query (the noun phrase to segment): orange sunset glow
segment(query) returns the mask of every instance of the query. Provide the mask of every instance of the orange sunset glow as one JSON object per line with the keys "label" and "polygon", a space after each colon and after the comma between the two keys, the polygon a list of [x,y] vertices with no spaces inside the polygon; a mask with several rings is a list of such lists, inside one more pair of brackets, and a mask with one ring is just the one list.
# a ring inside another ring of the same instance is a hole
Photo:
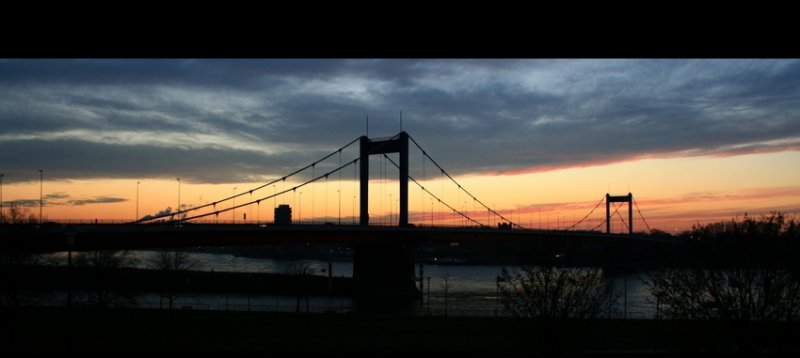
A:
{"label": "orange sunset glow", "polygon": [[[800,160],[800,152],[787,151],[737,156],[650,159],[580,168],[562,169],[526,174],[494,175],[466,175],[454,177],[470,192],[490,206],[519,225],[528,228],[566,228],[587,214],[602,199],[609,188],[612,194],[632,193],[650,227],[669,232],[690,228],[694,224],[729,219],[737,216],[766,214],[772,211],[797,212],[800,194],[800,168],[785,164]],[[135,220],[137,179],[56,180],[45,178],[43,189],[45,200],[44,216],[51,220],[67,221],[72,220],[131,221]],[[351,174],[340,181],[332,176],[327,183],[321,181],[238,210],[235,219],[240,222],[247,221],[272,222],[274,203],[292,205],[295,220],[336,222],[341,216],[343,223],[352,223],[354,212],[358,221],[358,192]],[[435,201],[431,216],[431,197],[410,183],[409,206],[411,222],[421,225],[456,225],[473,225]],[[246,182],[215,184],[184,182],[180,185],[181,205],[198,206],[222,199],[237,193],[246,192],[264,183]],[[178,204],[178,182],[174,179],[139,180],[139,216],[155,213]],[[373,179],[370,188],[370,215],[373,224],[388,225],[390,213],[396,221],[398,192],[396,169],[385,183]],[[421,182],[438,196],[444,187],[444,200],[482,223],[489,224],[486,212],[470,198],[458,193],[453,184],[439,177]],[[28,182],[4,186],[4,201],[38,200],[39,182]],[[238,204],[263,198],[298,185],[298,181],[287,181],[238,197]],[[601,222],[604,214],[604,204],[578,229],[589,229]],[[199,220],[232,222],[233,210]],[[81,203],[82,198],[123,198],[120,202],[102,203]],[[639,230],[645,230],[644,224],[636,214],[634,226]],[[627,207],[622,207],[620,212],[627,219]],[[228,201],[219,208],[229,208],[232,202]],[[66,194],[70,199],[58,199]]]}
{"label": "orange sunset glow", "polygon": [[[313,175],[308,171],[251,193],[253,189],[314,162],[369,130],[371,139],[396,134],[401,126],[467,191],[506,219],[500,218],[462,192],[412,146],[409,173],[438,198],[423,192],[413,181],[409,185],[409,220],[416,225],[495,225],[508,219],[523,228],[590,230],[601,224],[605,214],[603,196],[632,193],[637,207],[633,225],[638,232],[653,229],[676,233],[695,224],[778,211],[794,214],[800,210],[799,128],[795,108],[780,95],[773,105],[765,82],[790,80],[799,66],[796,61],[379,61],[380,65],[404,72],[410,82],[394,81],[375,66],[373,75],[358,74],[377,63],[353,61],[199,61],[3,61],[7,76],[0,80],[3,158],[3,207],[18,205],[37,217],[41,191],[43,217],[52,221],[131,221],[150,215],[200,206],[238,194],[236,205],[267,198],[255,205],[228,211],[233,199],[187,215],[212,214],[196,220],[271,223],[275,204],[290,204],[296,222],[357,222],[359,196],[353,164],[314,183],[291,191]],[[370,159],[370,223],[386,226],[396,221],[399,202],[398,170],[378,157]],[[225,88],[181,72],[185,66],[238,68]],[[119,64],[124,71],[91,81],[65,74],[28,73],[26,69],[65,66],[89,73]],[[351,147],[319,164],[317,175],[357,158],[357,148]],[[306,78],[303,71],[323,65],[339,66],[340,71],[321,78]],[[174,72],[174,77],[193,86],[163,83],[149,72],[156,68]],[[610,95],[607,90],[618,86],[612,74],[621,74],[622,81],[644,81],[639,92],[626,87]],[[593,75],[595,80],[564,86],[571,71]],[[715,85],[720,90],[686,98],[684,89]],[[374,103],[392,101],[406,112],[403,125],[400,112],[373,108]],[[611,226],[622,232],[628,206],[622,205]],[[252,78],[282,80],[257,90],[249,87]],[[756,79],[750,84],[736,80],[739,72]],[[643,75],[657,69],[662,77],[653,79]],[[286,65],[289,72],[272,72],[272,67]],[[475,85],[470,92],[459,86],[467,83]],[[31,95],[22,99],[18,90],[24,89]],[[270,194],[289,191],[273,199]],[[137,86],[127,85],[136,76]]]}

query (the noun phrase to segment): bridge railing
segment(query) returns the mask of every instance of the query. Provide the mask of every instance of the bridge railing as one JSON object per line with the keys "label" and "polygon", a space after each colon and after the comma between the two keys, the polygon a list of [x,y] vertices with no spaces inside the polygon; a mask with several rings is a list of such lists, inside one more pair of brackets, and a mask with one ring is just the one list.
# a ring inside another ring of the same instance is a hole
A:
{"label": "bridge railing", "polygon": [[66,225],[90,225],[95,224],[99,225],[118,224],[124,224],[129,223],[133,220],[115,219],[53,219],[51,220],[43,220],[47,223],[54,223]]}

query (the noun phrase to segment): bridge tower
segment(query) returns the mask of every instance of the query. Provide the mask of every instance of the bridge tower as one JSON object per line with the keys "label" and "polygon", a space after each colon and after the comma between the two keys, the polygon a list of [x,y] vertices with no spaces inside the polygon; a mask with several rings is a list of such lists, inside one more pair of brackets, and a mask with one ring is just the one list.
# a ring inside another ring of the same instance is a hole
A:
{"label": "bridge tower", "polygon": [[400,197],[399,220],[399,226],[408,226],[408,165],[409,149],[408,142],[409,136],[404,130],[396,136],[389,139],[372,141],[366,136],[360,136],[360,226],[369,226],[368,206],[369,192],[368,186],[369,184],[369,156],[390,153],[399,153],[399,187]]}
{"label": "bridge tower", "polygon": [[[415,243],[407,232],[400,231],[390,235],[396,238],[388,242],[381,240],[374,243],[362,243],[354,247],[353,270],[355,302],[357,309],[367,311],[376,310],[380,311],[395,310],[410,312],[417,300],[421,298],[421,292],[416,287],[414,279],[414,251]],[[408,226],[408,191],[409,135],[403,131],[392,138],[372,141],[366,136],[360,137],[360,226],[369,226],[368,204],[369,194],[369,156],[390,153],[399,153],[399,187],[400,194],[399,227]]]}
{"label": "bridge tower", "polygon": [[611,196],[608,192],[606,195],[606,225],[607,233],[610,233],[611,228],[610,221],[610,203],[615,202],[628,202],[628,215],[629,219],[628,223],[629,227],[629,235],[633,235],[633,214],[632,210],[633,200],[632,193],[629,192],[628,195],[622,196]]}

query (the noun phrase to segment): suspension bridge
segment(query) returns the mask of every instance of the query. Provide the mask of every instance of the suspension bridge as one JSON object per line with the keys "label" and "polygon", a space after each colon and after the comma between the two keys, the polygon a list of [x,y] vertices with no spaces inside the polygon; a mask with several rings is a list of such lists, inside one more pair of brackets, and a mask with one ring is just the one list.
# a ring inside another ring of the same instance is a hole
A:
{"label": "suspension bridge", "polygon": [[[362,295],[385,297],[406,297],[419,294],[414,285],[413,249],[423,242],[455,242],[476,241],[512,243],[516,241],[539,242],[553,250],[564,250],[554,246],[609,245],[656,242],[663,240],[634,232],[634,208],[644,226],[650,228],[632,194],[617,196],[606,194],[580,219],[568,225],[557,225],[553,228],[534,227],[531,216],[526,227],[507,212],[497,210],[472,193],[442,166],[409,133],[401,132],[393,136],[381,138],[359,137],[313,162],[278,178],[220,199],[192,207],[178,203],[177,210],[143,217],[131,222],[120,224],[72,225],[42,225],[34,227],[4,227],[3,250],[72,251],[106,249],[136,249],[305,243],[325,243],[351,246],[355,249],[353,276]],[[302,218],[303,191],[311,196],[312,214],[323,213],[322,217]],[[328,215],[331,180],[335,183],[338,202],[336,217]],[[276,220],[270,223],[260,220],[261,205],[271,201]],[[351,215],[342,222],[341,199],[343,191],[352,197]],[[370,156],[378,156],[377,179],[371,179]],[[343,185],[343,173],[353,172],[351,194]],[[323,198],[324,210],[317,209],[317,189],[324,184]],[[420,165],[413,170],[409,164],[412,156],[421,158]],[[397,192],[387,187],[394,182],[388,177],[396,171]],[[370,205],[376,206],[380,215],[370,216]],[[419,210],[409,212],[412,200],[419,205]],[[627,204],[627,221],[619,211]],[[611,232],[614,222],[624,229]],[[597,210],[606,202],[605,216]],[[253,206],[257,209],[256,220],[252,214]],[[236,210],[243,214],[240,221],[236,215]],[[295,207],[298,211],[295,219],[292,214]],[[222,220],[229,212],[231,220]],[[605,225],[605,232],[597,230]],[[355,214],[357,196],[359,205]],[[371,197],[370,190],[378,194]]]}
{"label": "suspension bridge", "polygon": [[[404,131],[389,137],[377,138],[359,137],[303,167],[265,183],[204,204],[193,206],[177,204],[176,208],[157,215],[148,215],[131,222],[114,224],[73,223],[59,229],[45,228],[39,233],[68,232],[71,246],[92,248],[102,246],[149,248],[184,246],[278,243],[295,241],[314,242],[330,242],[346,243],[363,240],[378,240],[402,233],[429,241],[444,240],[481,240],[538,238],[543,237],[619,239],[625,237],[636,240],[660,240],[651,236],[634,233],[634,210],[642,226],[651,229],[632,194],[617,196],[606,194],[597,201],[585,215],[573,223],[553,225],[548,216],[547,228],[542,225],[539,211],[539,226],[534,225],[532,208],[528,210],[529,217],[528,226],[513,218],[513,212],[499,211],[487,204],[486,200],[477,197],[458,181],[423,148],[418,141]],[[260,220],[261,204],[271,202],[276,219],[282,212],[284,222]],[[328,215],[330,194],[329,182],[336,180],[337,216]],[[342,218],[341,201],[343,192],[347,197],[352,196],[351,215]],[[303,190],[307,192],[305,206],[311,197],[311,217],[302,218]],[[352,169],[352,189],[348,192],[342,176]],[[317,191],[322,191],[324,214],[318,217]],[[390,173],[394,169],[397,174],[397,189],[392,196]],[[370,167],[370,156],[379,156],[377,176]],[[410,157],[419,155],[420,160],[414,171],[409,164]],[[377,206],[378,215],[371,219],[370,205]],[[408,212],[412,201],[419,203],[416,211]],[[627,221],[619,211],[627,204]],[[600,209],[604,202],[606,207],[604,217]],[[253,207],[257,208],[257,218],[252,215]],[[370,196],[370,186],[378,194]],[[64,241],[52,249],[62,249]],[[237,220],[236,210],[244,216]],[[414,184],[413,190],[409,191],[409,182]],[[347,160],[342,160],[345,153],[350,155]],[[201,239],[211,235],[215,240]],[[175,239],[185,236],[186,240]]]}
{"label": "suspension bridge", "polygon": [[[314,201],[317,184],[324,182],[325,214],[320,218],[307,218],[303,222],[301,210],[294,223],[342,224],[341,208],[342,186],[342,174],[352,168],[354,185],[358,183],[358,189],[352,189],[354,212],[356,196],[359,203],[359,215],[346,216],[343,222],[365,226],[376,225],[450,227],[502,228],[524,230],[543,230],[543,226],[534,227],[532,219],[527,226],[513,220],[507,212],[496,210],[471,193],[445,169],[412,137],[405,132],[401,132],[391,137],[372,139],[365,136],[356,139],[315,161],[286,175],[250,189],[204,204],[192,207],[178,205],[178,209],[157,215],[149,215],[132,222],[132,224],[163,223],[220,223],[220,218],[231,212],[231,220],[223,219],[222,223],[248,223],[246,213],[242,219],[237,219],[235,212],[256,206],[260,213],[261,204],[273,200],[275,210],[279,197],[282,204],[290,194],[292,203],[298,203],[297,194],[301,194],[300,203],[302,207],[302,189],[312,186],[312,213],[316,213]],[[575,230],[594,231],[606,224],[606,233],[610,235],[612,222],[618,218],[623,227],[628,228],[628,234],[633,234],[633,213],[631,205],[635,205],[641,221],[650,231],[650,227],[630,193],[626,196],[613,196],[606,194],[584,217],[570,225],[557,225],[553,230]],[[380,155],[378,206],[383,215],[375,222],[370,222],[370,159],[372,155]],[[389,166],[398,170],[399,195],[395,196],[398,210],[395,216],[392,211],[392,195],[387,188]],[[328,215],[329,181],[337,176],[338,215],[336,219]],[[421,178],[409,174],[410,142],[420,152]],[[409,217],[409,181],[416,185],[419,210]],[[629,204],[627,222],[619,212],[622,205],[614,205],[614,212],[609,214],[609,204],[625,202]],[[357,157],[342,161],[342,154],[357,143],[360,143]],[[445,199],[445,184],[454,187],[458,197],[452,202]],[[606,216],[600,220],[592,216],[605,200]],[[425,210],[425,204],[429,199],[432,204],[438,204],[438,209]],[[287,181],[291,183],[293,178],[304,178],[286,188]],[[251,216],[249,223],[264,222]],[[398,153],[399,160],[395,161],[389,154]],[[473,203],[473,209],[469,211],[467,203]],[[598,221],[594,226],[588,227],[591,221]],[[271,193],[266,193],[270,187],[275,190]],[[310,171],[310,178],[302,177]],[[427,177],[441,176],[439,180]],[[276,189],[280,182],[281,190]],[[388,220],[385,212],[389,211]],[[428,165],[433,167],[426,171]]]}

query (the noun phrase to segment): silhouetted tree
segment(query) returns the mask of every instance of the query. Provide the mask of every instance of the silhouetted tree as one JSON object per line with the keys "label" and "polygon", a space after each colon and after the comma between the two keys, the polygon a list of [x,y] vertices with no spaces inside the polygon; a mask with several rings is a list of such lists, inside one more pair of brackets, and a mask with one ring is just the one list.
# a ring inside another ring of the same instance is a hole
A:
{"label": "silhouetted tree", "polygon": [[499,282],[506,282],[500,286],[501,297],[505,310],[515,316],[526,318],[549,318],[565,319],[578,318],[597,318],[614,297],[611,293],[611,285],[604,275],[602,269],[592,267],[562,268],[551,265],[539,266],[529,266],[522,266],[518,273],[510,273],[504,268],[499,278]]}
{"label": "silhouetted tree", "polygon": [[[27,268],[40,264],[41,256],[37,254],[22,252],[12,252],[3,251],[0,255],[0,306],[17,307],[26,305],[32,303],[39,296],[36,292],[25,287],[29,286],[23,281],[28,279],[26,272]],[[4,208],[1,222],[10,225],[18,225],[36,223],[37,221],[36,217],[31,214],[29,209],[17,204],[12,204],[8,209]]]}
{"label": "silhouetted tree", "polygon": [[604,308],[616,301],[617,295],[613,294],[612,285],[603,273],[602,269],[589,267],[563,268],[550,264],[539,266],[522,266],[519,272],[511,273],[504,268],[498,278],[498,282],[504,282],[500,286],[500,295],[505,310],[513,316],[529,319],[534,330],[533,335],[542,340],[543,347],[549,350],[559,351],[565,348],[565,338],[569,337],[571,345],[578,345],[580,336],[583,332],[576,329],[577,325],[569,323],[582,319],[590,319],[599,317]]}
{"label": "silhouetted tree", "polygon": [[286,265],[285,274],[300,276],[308,276],[313,275],[316,271],[313,267],[309,261],[303,260],[295,260]]}
{"label": "silhouetted tree", "polygon": [[797,261],[799,238],[797,221],[781,213],[773,213],[757,219],[746,215],[742,221],[734,220],[694,226],[692,230],[681,235],[690,239],[692,256],[686,267],[670,268],[652,273],[646,283],[655,297],[660,301],[661,310],[666,318],[681,319],[717,319],[729,322],[732,343],[741,350],[754,350],[767,345],[773,332],[766,332],[760,322],[795,321],[800,313],[800,272]]}
{"label": "silhouetted tree", "polygon": [[90,303],[98,307],[108,307],[121,303],[133,301],[133,297],[123,290],[115,289],[118,284],[116,274],[119,269],[132,263],[132,259],[129,251],[119,251],[104,250],[100,251],[87,251],[79,253],[75,261],[75,266],[89,268],[91,273],[90,281],[91,285],[86,292],[87,298]]}
{"label": "silhouetted tree", "polygon": [[18,224],[33,224],[38,222],[37,217],[32,214],[29,209],[22,206],[16,203],[12,203],[8,209],[4,208],[4,209],[0,217],[0,223],[11,224],[13,225]]}
{"label": "silhouetted tree", "polygon": [[454,279],[449,273],[449,269],[445,266],[444,274],[442,277],[441,286],[444,296],[444,313],[446,317],[448,314],[448,298],[450,287]]}
{"label": "silhouetted tree", "polygon": [[28,283],[24,281],[29,279],[29,275],[25,273],[31,267],[40,264],[40,256],[35,254],[3,252],[0,256],[0,307],[15,307],[24,306],[34,302],[39,295],[35,291],[28,288]]}
{"label": "silhouetted tree", "polygon": [[669,233],[665,231],[658,229],[657,229],[654,228],[649,231],[649,235],[651,236],[658,237],[670,237],[673,236]]}
{"label": "silhouetted tree", "polygon": [[305,260],[296,260],[289,263],[285,269],[285,273],[293,276],[292,281],[296,298],[296,312],[300,313],[300,307],[301,299],[307,292],[306,288],[308,277],[314,274],[316,270],[312,266],[310,262]]}
{"label": "silhouetted tree", "polygon": [[800,310],[800,282],[794,273],[784,269],[772,268],[753,268],[735,267],[722,269],[718,268],[699,268],[668,269],[653,273],[647,283],[653,295],[660,301],[661,311],[665,317],[675,319],[720,319],[740,321],[779,321],[796,319]]}
{"label": "silhouetted tree", "polygon": [[172,309],[174,301],[179,298],[184,296],[188,288],[188,277],[185,276],[187,272],[194,269],[197,265],[196,261],[191,259],[188,253],[179,251],[160,251],[151,259],[150,266],[157,270],[161,273],[158,287],[160,295],[167,298],[169,302],[169,309]]}

